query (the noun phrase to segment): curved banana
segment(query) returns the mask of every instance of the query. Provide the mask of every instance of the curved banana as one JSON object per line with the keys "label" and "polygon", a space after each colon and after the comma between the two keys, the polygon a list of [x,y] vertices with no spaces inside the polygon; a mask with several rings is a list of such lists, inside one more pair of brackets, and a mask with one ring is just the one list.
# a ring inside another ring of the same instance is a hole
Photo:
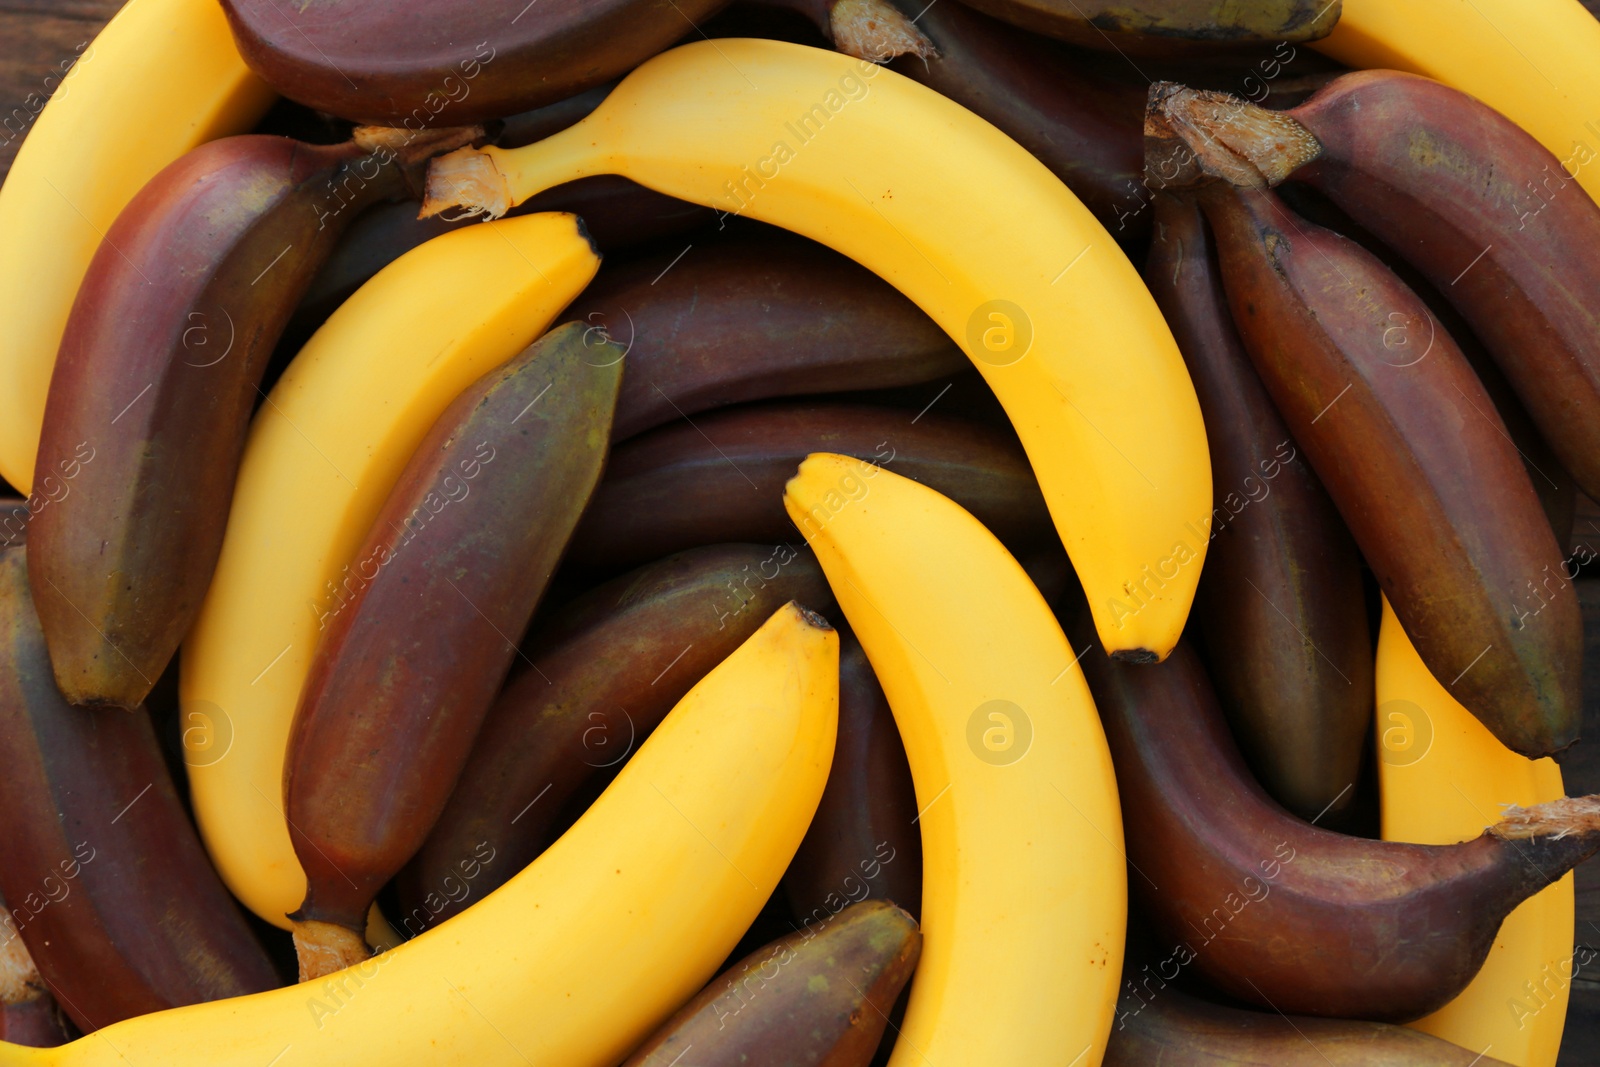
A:
{"label": "curved banana", "polygon": [[964,108],[899,74],[832,52],[777,41],[732,39],[683,45],[638,67],[583,122],[520,150],[464,150],[433,162],[425,211],[463,206],[494,216],[546,188],[590,174],[616,173],[670,195],[782,226],[824,243],[860,262],[905,293],[962,346],[1005,406],[1040,482],[1058,531],[1087,592],[1106,649],[1137,661],[1165,657],[1181,634],[1209,540],[1211,478],[1200,407],[1171,334],[1134,268],[1103,228],[1058,179],[1012,140]]}
{"label": "curved banana", "polygon": [[[1560,770],[1552,759],[1529,760],[1507,749],[1437,682],[1416,653],[1385,598],[1376,661],[1377,726],[1383,839],[1445,845],[1472,838],[1501,817],[1503,804],[1528,806],[1565,797]],[[1503,922],[1487,960],[1472,982],[1447,1006],[1409,1025],[1464,1047],[1524,1067],[1553,1067],[1560,1049],[1572,972],[1575,881],[1570,873],[1518,906]]]}
{"label": "curved banana", "polygon": [[203,142],[251,129],[276,97],[241,61],[216,0],[138,0],[123,7],[71,67],[27,135],[0,192],[0,320],[0,381],[0,476],[24,493],[29,492],[48,388],[60,340],[81,281],[102,238],[124,206],[160,169]]}
{"label": "curved banana", "polygon": [[[1423,75],[1469,93],[1514,121],[1551,151],[1592,198],[1600,201],[1600,86],[1600,23],[1576,0],[1347,0],[1331,35],[1311,46],[1351,67],[1392,69]],[[1559,189],[1566,176],[1552,175],[1537,196]]]}
{"label": "curved banana", "polygon": [[906,748],[916,792],[923,849],[923,952],[890,1067],[955,1064],[1098,1064],[1104,1054],[1117,997],[1127,911],[1121,816],[1109,750],[1082,672],[1050,609],[1020,566],[979,522],[953,502],[925,486],[852,458],[824,453],[809,456],[786,488],[785,507],[811,545],[882,686]]}
{"label": "curved banana", "polygon": [[250,429],[216,573],[182,654],[180,691],[185,743],[195,814],[208,850],[230,889],[262,919],[284,927],[306,893],[305,875],[294,852],[283,812],[284,761],[291,723],[323,624],[362,580],[349,566],[394,483],[433,423],[460,391],[536,339],[594,276],[599,261],[572,215],[536,214],[447,232],[396,260],[357,291],[308,342],[267,398]]}
{"label": "curved banana", "polygon": [[276,1062],[306,1067],[425,1062],[436,1067],[521,1067],[527,1063],[607,1067],[620,1061],[715,973],[778,883],[816,808],[830,767],[837,711],[837,634],[818,617],[792,603],[783,608],[684,697],[579,821],[532,865],[472,908],[397,948],[320,981],[132,1018],[57,1049],[37,1050],[0,1042],[0,1065],[7,1067],[257,1067]]}

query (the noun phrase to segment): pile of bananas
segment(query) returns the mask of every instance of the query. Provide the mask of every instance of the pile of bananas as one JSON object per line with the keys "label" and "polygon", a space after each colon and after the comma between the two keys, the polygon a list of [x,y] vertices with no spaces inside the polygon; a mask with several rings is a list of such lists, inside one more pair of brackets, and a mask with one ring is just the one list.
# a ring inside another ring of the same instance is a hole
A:
{"label": "pile of bananas", "polygon": [[0,193],[0,474],[27,498],[6,503],[0,561],[0,1064],[916,1065],[1555,1064],[1574,975],[1572,868],[1600,849],[1600,797],[1567,797],[1555,759],[1579,739],[1583,632],[1573,580],[1595,553],[1570,543],[1576,493],[1600,496],[1600,24],[1575,0],[1282,0],[946,0],[627,0],[449,4],[135,0],[80,57],[32,128]]}

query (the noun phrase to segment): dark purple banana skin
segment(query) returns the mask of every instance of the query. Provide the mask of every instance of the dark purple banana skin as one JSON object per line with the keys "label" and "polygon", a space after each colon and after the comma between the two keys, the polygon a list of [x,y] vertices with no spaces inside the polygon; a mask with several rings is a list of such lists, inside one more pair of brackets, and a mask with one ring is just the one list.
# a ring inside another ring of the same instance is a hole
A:
{"label": "dark purple banana skin", "polygon": [[839,727],[829,779],[815,816],[781,883],[789,905],[802,926],[821,924],[850,903],[870,899],[890,901],[915,916],[921,913],[921,838],[915,823],[917,807],[907,758],[886,699],[859,642],[848,630],[840,630],[840,682]]}
{"label": "dark purple banana skin", "polygon": [[1535,584],[1559,573],[1564,558],[1525,470],[1488,395],[1453,341],[1397,277],[1356,243],[1293,215],[1271,191],[1210,182],[1197,188],[1213,232],[1235,325],[1273,401],[1337,507],[1419,653],[1434,675],[1508,747],[1531,758],[1558,753],[1576,740],[1581,716],[1581,622],[1575,597],[1534,598]]}
{"label": "dark purple banana skin", "polygon": [[239,461],[266,362],[307,284],[332,250],[338,234],[367,204],[408,195],[410,163],[427,156],[426,145],[465,143],[440,131],[395,147],[313,146],[278,137],[250,134],[207,143],[171,164],[141,190],[113,224],[86,274],[67,324],[49,390],[34,479],[36,496],[50,499],[49,507],[35,507],[29,553],[35,595],[61,688],[71,703],[135,707],[143,701],[197,615],[220,551]]}
{"label": "dark purple banana skin", "polygon": [[1075,0],[961,0],[968,5],[1021,28],[1089,48],[1142,56],[1188,56],[1216,50],[1220,46],[1241,46],[1279,41],[1299,42],[1320,39],[1331,32],[1342,10],[1338,0],[1278,0],[1274,3],[1237,3],[1232,0],[1171,0],[1112,4]]}
{"label": "dark purple banana skin", "polygon": [[42,634],[32,604],[23,549],[0,549],[0,758],[7,769],[0,782],[0,891],[49,991],[76,1025],[87,1032],[136,1015],[275,988],[280,979],[212,867],[168,773],[157,739],[145,710],[89,709],[67,705],[56,688]]}
{"label": "dark purple banana skin", "polygon": [[270,0],[222,0],[244,62],[279,93],[311,107],[359,122],[406,128],[464,124],[502,117],[564,99],[616,78],[693,32],[696,23],[723,7],[728,0],[556,0],[428,4],[413,0],[394,0],[378,4],[311,4]]}
{"label": "dark purple banana skin", "polygon": [[894,1001],[911,976],[920,955],[921,934],[910,914],[884,901],[867,901],[847,908],[822,926],[803,929],[752,953],[712,981],[627,1059],[622,1067],[751,1067],[867,1067],[883,1036]]}
{"label": "dark purple banana skin", "polygon": [[[1092,653],[1082,660],[1115,765],[1130,867],[1130,892],[1181,968],[1231,997],[1282,1013],[1393,1022],[1419,1018],[1451,1001],[1481,968],[1503,920],[1518,904],[1600,849],[1600,828],[1592,817],[1571,833],[1511,840],[1490,832],[1454,845],[1423,845],[1356,838],[1311,825],[1277,806],[1249,773],[1233,741],[1204,670],[1187,643],[1181,642],[1164,663],[1126,666]],[[1072,627],[1082,643],[1086,634],[1081,616]]]}
{"label": "dark purple banana skin", "polygon": [[824,450],[869,460],[929,485],[960,503],[1010,546],[1031,547],[1048,541],[1051,529],[1045,505],[1023,451],[1009,432],[931,412],[921,415],[900,409],[818,401],[784,401],[728,408],[650,431],[617,446],[601,485],[574,538],[572,562],[610,572],[689,547],[730,539],[770,543],[792,535],[793,526],[781,506],[783,487],[807,455]]}
{"label": "dark purple banana skin", "polygon": [[792,395],[890,387],[927,382],[967,367],[965,356],[936,324],[891,286],[840,254],[809,241],[762,226],[717,241],[701,242],[615,267],[606,267],[566,312],[629,350],[613,433],[618,442],[659,425],[727,404]]}
{"label": "dark purple banana skin", "polygon": [[1582,158],[1562,161],[1508,119],[1465,94],[1424,78],[1392,71],[1349,73],[1289,113],[1319,140],[1322,152],[1292,175],[1320,189],[1353,218],[1415,265],[1457,308],[1488,348],[1559,458],[1589,496],[1600,495],[1600,208],[1567,173],[1584,164]]}
{"label": "dark purple banana skin", "polygon": [[582,325],[568,322],[465,390],[441,416],[411,459],[377,518],[353,568],[364,581],[326,622],[298,707],[285,766],[285,811],[309,883],[305,900],[293,919],[335,924],[360,934],[375,895],[419,848],[450,797],[486,713],[517,653],[513,640],[525,629],[599,475],[605,457],[620,374],[620,352],[588,340]]}
{"label": "dark purple banana skin", "polygon": [[1251,769],[1275,799],[1304,819],[1335,816],[1354,798],[1372,715],[1373,657],[1359,555],[1342,521],[1273,405],[1235,330],[1204,217],[1194,201],[1156,192],[1153,199],[1155,230],[1144,276],[1184,355],[1205,418],[1213,478],[1212,537],[1191,621],[1230,722]]}
{"label": "dark purple banana skin", "polygon": [[[1281,1015],[1271,1011],[1244,1011],[1192,998],[1162,978],[1156,968],[1146,967],[1143,973],[1131,977],[1119,1002],[1103,1067],[1235,1067],[1270,1064],[1274,1067],[1511,1067],[1503,1061],[1490,1058],[1417,1030],[1390,1024]],[[1170,957],[1156,965],[1176,977],[1177,971]]]}
{"label": "dark purple banana skin", "polygon": [[527,644],[532,665],[514,677],[491,707],[451,798],[423,844],[395,881],[401,906],[394,922],[412,935],[460,911],[514,876],[549,844],[564,803],[597,776],[614,771],[684,695],[785,603],[793,600],[813,608],[831,607],[832,596],[810,551],[786,545],[719,544],[686,551],[618,577],[578,599],[536,630]]}

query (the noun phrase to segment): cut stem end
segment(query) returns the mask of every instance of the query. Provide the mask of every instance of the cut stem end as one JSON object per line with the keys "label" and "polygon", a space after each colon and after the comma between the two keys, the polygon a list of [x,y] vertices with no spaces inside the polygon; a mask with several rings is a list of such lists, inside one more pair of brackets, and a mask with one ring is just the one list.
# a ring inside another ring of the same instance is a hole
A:
{"label": "cut stem end", "polygon": [[371,956],[371,950],[361,934],[338,925],[314,920],[300,920],[293,923],[293,938],[299,965],[299,981],[303,983],[315,980],[362,962]]}

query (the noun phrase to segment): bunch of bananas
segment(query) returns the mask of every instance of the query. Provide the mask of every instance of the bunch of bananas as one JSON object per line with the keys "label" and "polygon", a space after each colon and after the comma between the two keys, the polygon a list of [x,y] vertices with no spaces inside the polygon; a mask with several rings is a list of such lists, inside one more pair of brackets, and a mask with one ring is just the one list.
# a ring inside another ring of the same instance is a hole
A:
{"label": "bunch of bananas", "polygon": [[1572,867],[1600,849],[1600,797],[1567,797],[1554,759],[1578,740],[1582,635],[1569,541],[1576,492],[1600,495],[1600,24],[1575,0],[1341,2],[800,0],[288,5],[266,0],[137,0],[114,17],[37,120],[0,192],[0,474],[19,491],[0,550],[0,1064],[751,1064],[1555,1064],[1574,964]]}

